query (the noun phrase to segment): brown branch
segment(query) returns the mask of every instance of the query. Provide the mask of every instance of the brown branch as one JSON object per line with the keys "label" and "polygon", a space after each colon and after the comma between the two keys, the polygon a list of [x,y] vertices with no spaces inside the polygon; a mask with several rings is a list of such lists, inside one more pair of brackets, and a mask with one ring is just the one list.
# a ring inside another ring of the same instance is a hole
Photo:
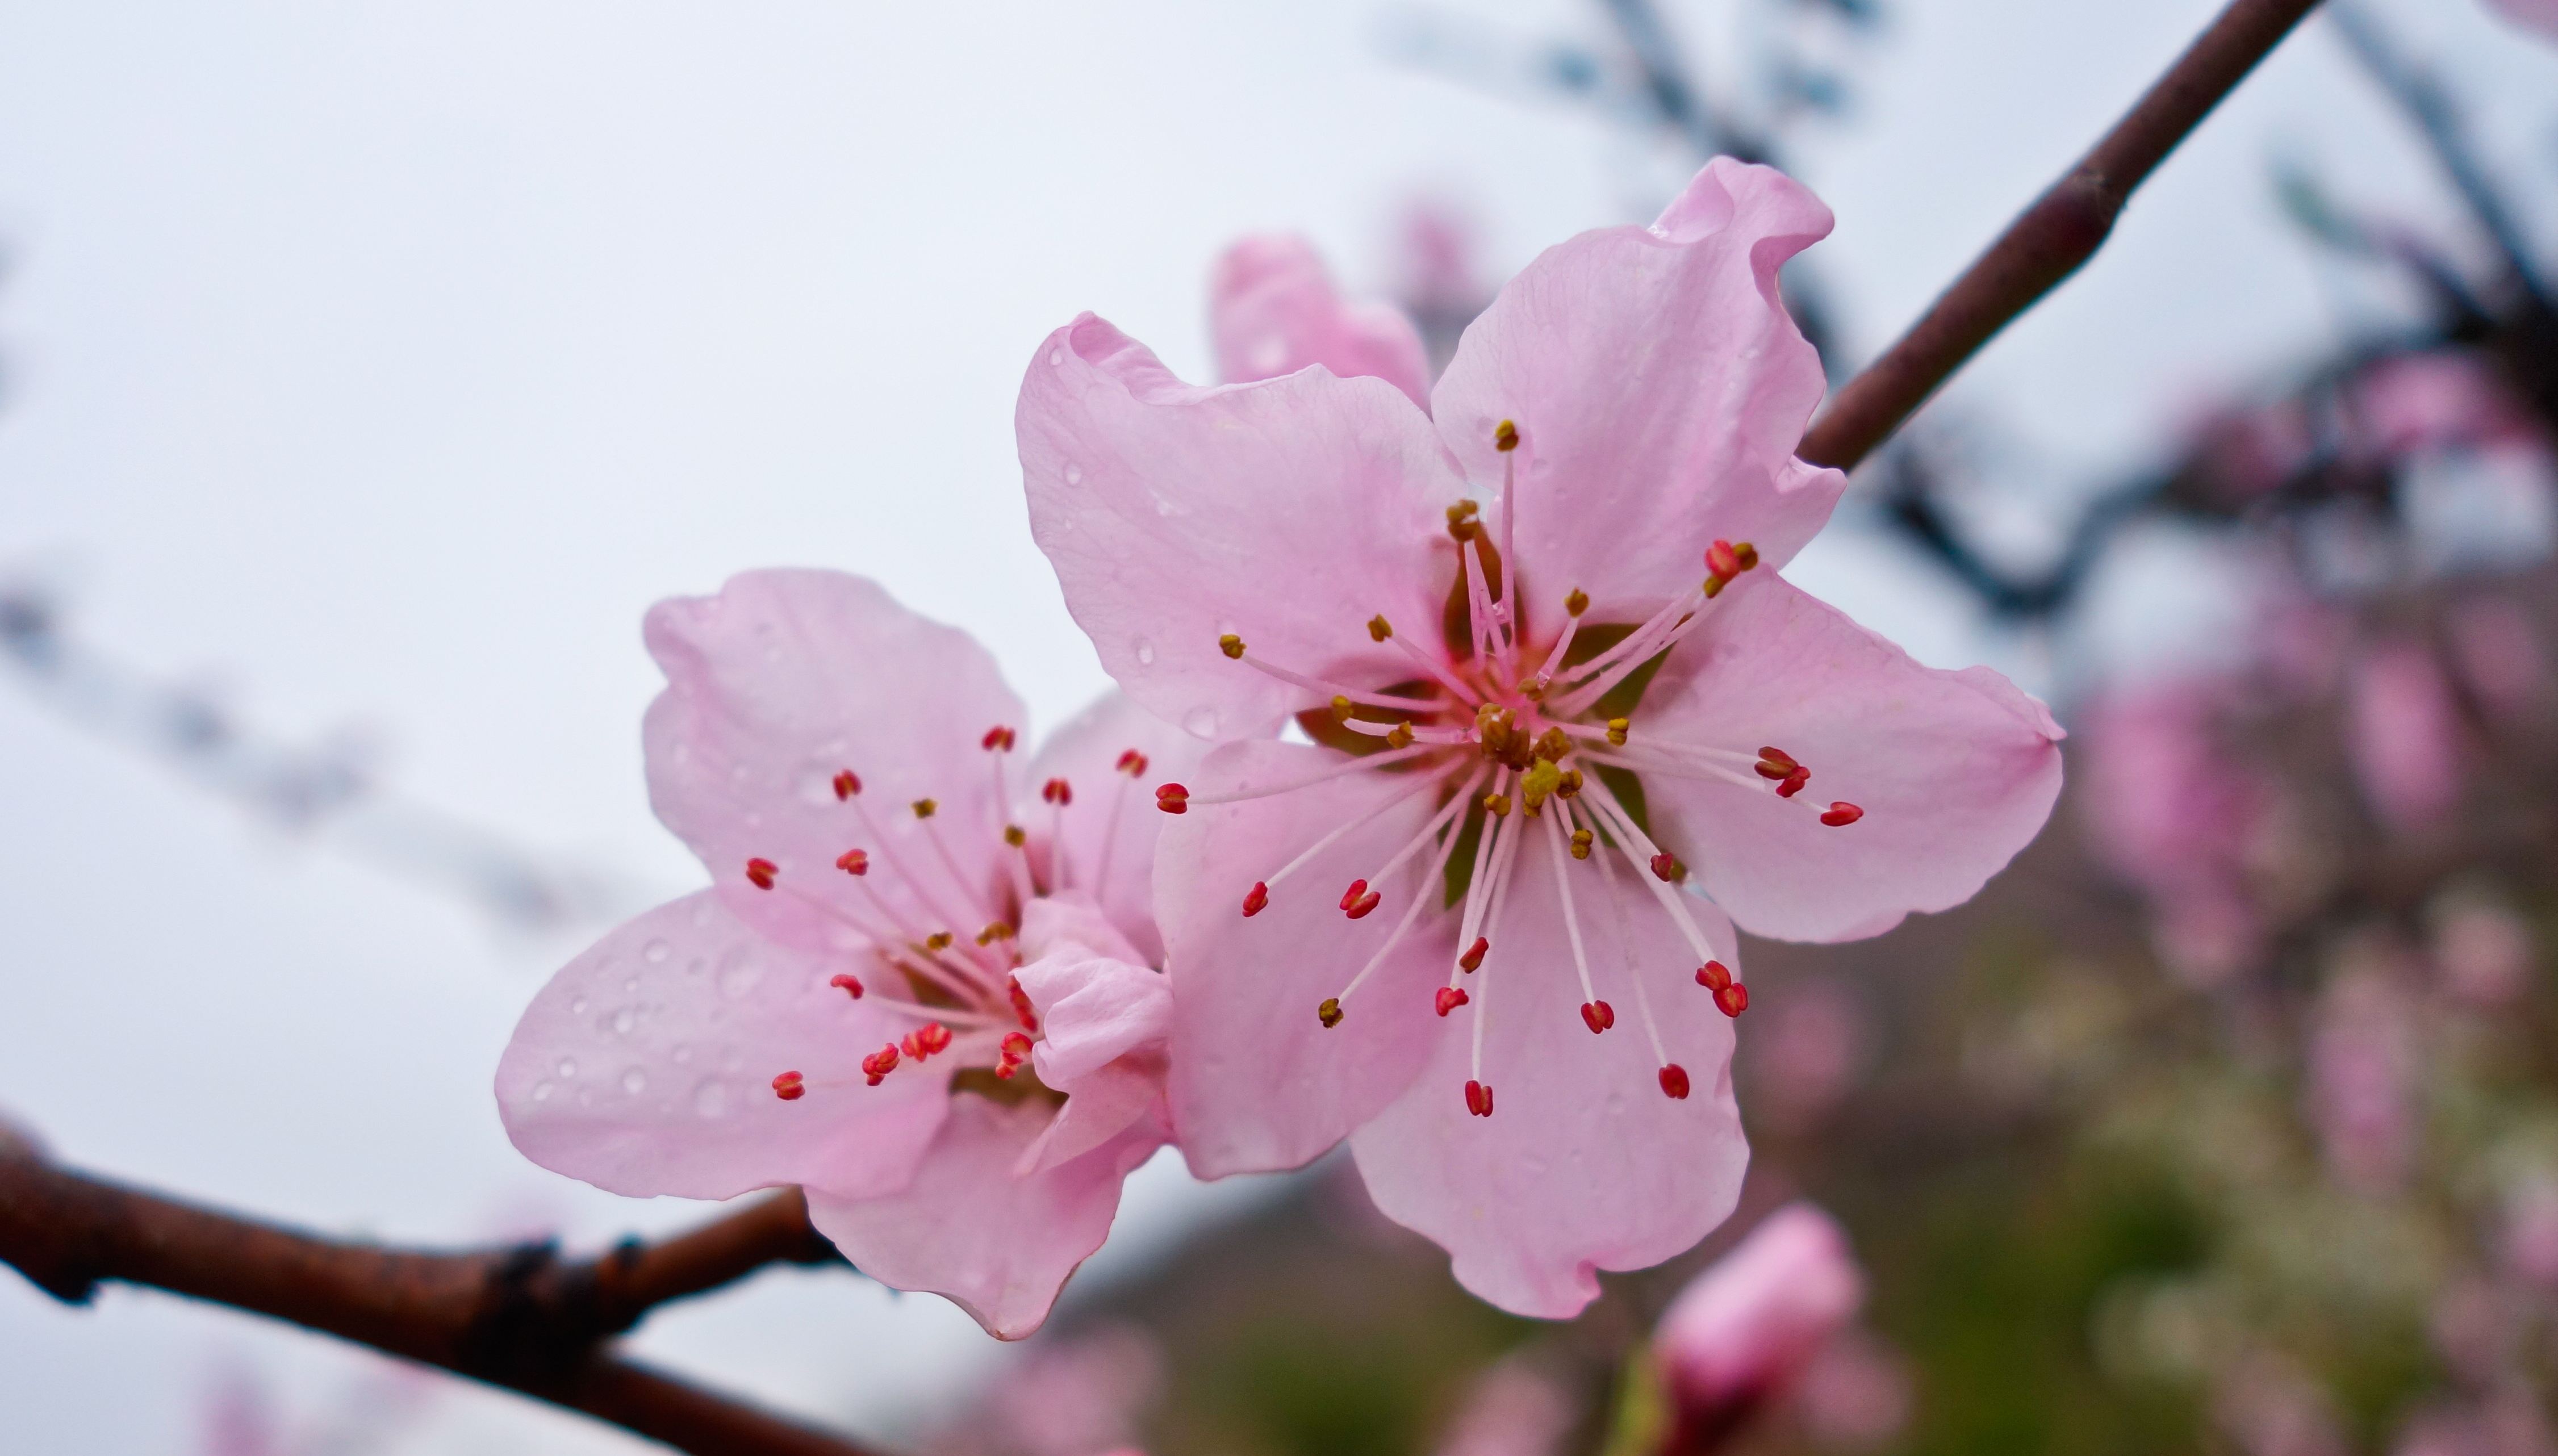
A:
{"label": "brown branch", "polygon": [[1852,469],[1907,419],[1941,383],[1996,334],[2082,265],[2103,243],[2132,193],[2209,112],[2316,5],[2319,0],[2234,0],[2096,146],[2019,217],[1882,357],[1842,387],[1805,437],[1798,453],[1812,463]]}
{"label": "brown branch", "polygon": [[691,1233],[651,1245],[628,1242],[594,1262],[563,1262],[548,1243],[486,1251],[428,1252],[334,1240],[143,1192],[56,1167],[26,1142],[0,1137],[0,1258],[61,1301],[85,1304],[103,1280],[149,1286],[270,1316],[572,1408],[700,1456],[867,1456],[864,1448],[617,1358],[605,1346],[659,1304],[716,1288],[775,1261],[817,1262],[833,1255],[807,1223],[804,1200],[794,1191],[773,1196]]}

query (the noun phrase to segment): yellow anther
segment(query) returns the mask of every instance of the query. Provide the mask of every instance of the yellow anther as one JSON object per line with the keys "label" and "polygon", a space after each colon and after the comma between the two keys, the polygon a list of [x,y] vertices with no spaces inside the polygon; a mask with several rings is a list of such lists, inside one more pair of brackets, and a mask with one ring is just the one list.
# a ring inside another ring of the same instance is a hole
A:
{"label": "yellow anther", "polygon": [[1570,852],[1575,859],[1587,860],[1592,853],[1593,833],[1589,828],[1575,829],[1570,838]]}
{"label": "yellow anther", "polygon": [[948,932],[933,932],[925,939],[924,946],[928,951],[937,952],[947,948],[952,944],[953,938]]}
{"label": "yellow anther", "polygon": [[1328,998],[1319,1004],[1318,1014],[1320,1023],[1328,1029],[1338,1025],[1345,1016],[1338,998]]}
{"label": "yellow anther", "polygon": [[1026,832],[1022,826],[1009,824],[1003,829],[1003,838],[1010,847],[1020,848],[1026,844]]}
{"label": "yellow anther", "polygon": [[1606,736],[1609,743],[1616,746],[1623,746],[1627,743],[1630,726],[1629,718],[1621,717],[1609,719],[1606,725]]}
{"label": "yellow anther", "polygon": [[1578,768],[1562,772],[1561,781],[1556,790],[1557,797],[1567,800],[1575,798],[1582,791],[1584,780],[1581,772]]}
{"label": "yellow anther", "polygon": [[1232,634],[1224,634],[1219,637],[1218,644],[1220,651],[1230,659],[1238,659],[1245,654],[1245,644],[1239,636]]}
{"label": "yellow anther", "polygon": [[987,946],[996,941],[1012,939],[1016,932],[1014,926],[998,921],[990,923],[979,932],[975,938],[976,944],[982,946]]}
{"label": "yellow anther", "polygon": [[1381,643],[1392,637],[1393,631],[1388,621],[1381,614],[1372,617],[1367,624],[1367,630],[1373,642]]}
{"label": "yellow anther", "polygon": [[1330,706],[1336,722],[1347,724],[1353,716],[1353,704],[1347,696],[1337,695],[1332,698]]}
{"label": "yellow anther", "polygon": [[1532,673],[1521,677],[1516,686],[1516,691],[1528,701],[1541,702],[1546,694],[1547,685]]}
{"label": "yellow anther", "polygon": [[1709,599],[1716,598],[1728,582],[1729,578],[1711,574],[1704,581],[1701,588],[1704,596]]}
{"label": "yellow anther", "polygon": [[1544,733],[1538,736],[1533,745],[1533,754],[1537,759],[1550,762],[1558,760],[1571,752],[1572,746],[1570,738],[1558,727],[1549,727]]}
{"label": "yellow anther", "polygon": [[1461,543],[1472,540],[1481,530],[1481,522],[1476,517],[1480,509],[1473,500],[1462,500],[1446,510],[1449,534]]}
{"label": "yellow anther", "polygon": [[1407,747],[1415,740],[1415,734],[1409,723],[1397,723],[1384,737],[1384,741],[1389,748],[1397,749]]}
{"label": "yellow anther", "polygon": [[1565,607],[1570,616],[1577,618],[1587,610],[1589,603],[1589,598],[1586,592],[1576,588],[1565,598]]}
{"label": "yellow anther", "polygon": [[1507,796],[1498,794],[1487,794],[1482,801],[1484,806],[1495,815],[1505,816],[1510,810],[1510,801]]}
{"label": "yellow anther", "polygon": [[1734,544],[1734,551],[1744,572],[1753,569],[1759,562],[1759,555],[1753,543],[1745,540]]}
{"label": "yellow anther", "polygon": [[928,819],[937,811],[937,801],[929,797],[913,801],[912,808],[916,817],[920,819]]}
{"label": "yellow anther", "polygon": [[1496,451],[1506,453],[1515,449],[1519,441],[1519,433],[1513,420],[1503,419],[1496,426],[1493,436]]}
{"label": "yellow anther", "polygon": [[1551,761],[1541,759],[1521,776],[1519,785],[1522,802],[1529,813],[1536,813],[1544,801],[1558,790],[1563,775]]}

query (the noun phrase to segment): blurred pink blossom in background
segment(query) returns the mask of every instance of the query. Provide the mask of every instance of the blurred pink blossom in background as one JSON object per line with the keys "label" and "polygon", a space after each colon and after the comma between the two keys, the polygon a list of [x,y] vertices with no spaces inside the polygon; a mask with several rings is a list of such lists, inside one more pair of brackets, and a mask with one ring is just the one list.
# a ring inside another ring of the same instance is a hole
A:
{"label": "blurred pink blossom in background", "polygon": [[2348,671],[2347,751],[2362,794],[2374,810],[2395,828],[2412,829],[2435,823],[2455,805],[2464,787],[2459,712],[2448,680],[2434,653],[2413,638],[2397,638],[2369,647]]}
{"label": "blurred pink blossom in background", "polygon": [[[1865,1282],[1843,1231],[1830,1216],[1808,1203],[1793,1203],[1770,1215],[1747,1238],[1696,1277],[1664,1313],[1655,1335],[1654,1354],[1680,1429],[1690,1434],[1677,1450],[1730,1427],[1796,1389],[1815,1363],[1856,1318],[1864,1300]],[[1852,1372],[1832,1375],[1837,1394],[1867,1398]]]}
{"label": "blurred pink blossom in background", "polygon": [[2489,5],[2514,23],[2558,37],[2558,0],[2487,0]]}
{"label": "blurred pink blossom in background", "polygon": [[2418,1067],[2414,1031],[2415,1009],[2397,972],[2395,953],[2368,943],[2345,952],[2348,961],[2323,991],[2310,1044],[2305,1112],[2319,1134],[2330,1170],[2342,1186],[2363,1192],[2384,1192],[2402,1184],[2414,1154],[2417,1128],[2413,1099]]}
{"label": "blurred pink blossom in background", "polygon": [[1211,331],[1219,377],[1227,383],[1273,378],[1319,364],[1341,377],[1383,377],[1426,408],[1432,376],[1423,344],[1412,322],[1390,304],[1346,300],[1311,242],[1290,233],[1246,237],[1228,247],[1213,269],[1209,299]]}
{"label": "blurred pink blossom in background", "polygon": [[2251,954],[2260,929],[2246,892],[2250,866],[2276,797],[2271,780],[2226,748],[2215,723],[2235,689],[2215,679],[2196,677],[2161,682],[2102,699],[2086,710],[2079,784],[2087,826],[2099,858],[2152,899],[2160,947],[2191,980],[2209,984],[2233,970]]}

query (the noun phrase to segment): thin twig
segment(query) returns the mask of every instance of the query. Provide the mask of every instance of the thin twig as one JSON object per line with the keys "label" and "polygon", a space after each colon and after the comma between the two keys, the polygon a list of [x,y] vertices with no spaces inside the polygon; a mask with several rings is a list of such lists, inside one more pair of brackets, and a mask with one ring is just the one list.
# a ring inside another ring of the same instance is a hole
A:
{"label": "thin twig", "polygon": [[550,1244],[452,1252],[425,1252],[335,1240],[163,1197],[58,1168],[27,1142],[0,1138],[0,1258],[59,1300],[81,1305],[107,1280],[149,1286],[277,1318],[571,1408],[700,1456],[869,1456],[863,1447],[618,1358],[606,1345],[659,1304],[716,1288],[775,1261],[818,1262],[833,1255],[809,1225],[798,1193],[778,1194],[689,1234],[652,1245],[630,1242],[592,1262],[562,1262]]}
{"label": "thin twig", "polygon": [[2319,0],[2234,0],[2098,144],[2015,220],[1901,339],[1843,388],[1807,433],[1798,453],[1812,463],[1851,469],[1904,422],[1947,377],[2002,329],[2083,264],[2100,247],[2132,193],[2240,80],[2315,7]]}

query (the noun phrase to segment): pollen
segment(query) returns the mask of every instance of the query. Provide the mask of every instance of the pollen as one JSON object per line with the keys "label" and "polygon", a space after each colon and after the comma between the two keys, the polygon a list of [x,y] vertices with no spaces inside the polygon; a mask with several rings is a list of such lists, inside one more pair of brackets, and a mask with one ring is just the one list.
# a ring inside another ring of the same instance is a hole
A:
{"label": "pollen", "polygon": [[1557,797],[1567,800],[1575,799],[1582,790],[1585,782],[1581,771],[1577,768],[1563,771],[1556,791]]}
{"label": "pollen", "polygon": [[1218,639],[1218,646],[1223,655],[1230,659],[1240,659],[1246,651],[1244,642],[1239,636],[1232,634],[1223,634]]}
{"label": "pollen", "polygon": [[1179,783],[1167,783],[1156,790],[1157,807],[1164,812],[1174,814],[1186,813],[1188,808],[1189,791]]}
{"label": "pollen", "polygon": [[1522,802],[1529,813],[1536,813],[1545,800],[1555,794],[1562,782],[1562,774],[1551,761],[1540,758],[1521,778],[1519,787]]}
{"label": "pollen", "polygon": [[1591,856],[1594,839],[1592,831],[1586,828],[1573,830],[1570,841],[1570,852],[1576,860],[1587,860]]}
{"label": "pollen", "polygon": [[1016,824],[1007,824],[1003,831],[1003,839],[1009,847],[1020,848],[1026,844],[1027,834],[1023,826]]}
{"label": "pollen", "polygon": [[1115,770],[1134,778],[1142,777],[1149,765],[1149,760],[1146,755],[1131,747],[1119,756],[1114,766]]}
{"label": "pollen", "polygon": [[1345,695],[1335,695],[1330,701],[1330,710],[1337,723],[1347,724],[1353,716],[1353,703]]}
{"label": "pollen", "polygon": [[1567,614],[1577,619],[1587,610],[1590,600],[1586,592],[1577,588],[1568,594],[1564,603]]}
{"label": "pollen", "polygon": [[848,874],[858,877],[866,874],[869,867],[869,859],[865,850],[858,848],[848,850],[836,860],[836,867]]}
{"label": "pollen", "polygon": [[858,776],[849,770],[843,770],[835,774],[832,781],[833,790],[839,801],[847,801],[861,792],[862,785]]}
{"label": "pollen", "polygon": [[1558,761],[1572,751],[1571,740],[1560,727],[1550,727],[1534,740],[1532,751],[1535,758],[1549,762]]}
{"label": "pollen", "polygon": [[1689,1096],[1691,1089],[1689,1076],[1683,1068],[1676,1064],[1668,1064],[1661,1068],[1658,1075],[1660,1088],[1665,1095],[1674,1100],[1683,1100]]}
{"label": "pollen", "polygon": [[1605,727],[1607,741],[1614,746],[1626,746],[1630,728],[1630,720],[1624,717],[1609,719]]}
{"label": "pollen", "polygon": [[1611,1005],[1604,1000],[1596,1000],[1582,1004],[1579,1013],[1592,1034],[1601,1034],[1615,1025],[1615,1014]]}
{"label": "pollen", "polygon": [[851,999],[858,1000],[864,996],[864,986],[857,977],[847,973],[838,973],[830,978],[829,985],[846,991]]}
{"label": "pollen", "polygon": [[748,880],[761,890],[772,890],[780,868],[772,861],[762,858],[750,858],[746,864],[745,871]]}
{"label": "pollen", "polygon": [[1759,557],[1754,545],[1746,541],[1737,543],[1719,539],[1711,543],[1705,554],[1705,562],[1710,573],[1703,586],[1703,594],[1710,599],[1716,597],[1730,581],[1758,565]]}
{"label": "pollen", "polygon": [[1338,998],[1327,998],[1318,1005],[1318,1018],[1322,1026],[1328,1029],[1338,1026],[1345,1014]]}
{"label": "pollen", "polygon": [[975,937],[976,944],[982,946],[988,946],[998,941],[1010,941],[1016,934],[1016,927],[997,920],[985,926]]}
{"label": "pollen", "polygon": [[1367,631],[1373,642],[1382,643],[1394,636],[1389,621],[1380,614],[1372,617],[1366,625]]}
{"label": "pollen", "polygon": [[911,807],[918,820],[931,818],[937,810],[937,801],[930,798],[924,798],[914,801]]}
{"label": "pollen", "polygon": [[927,950],[936,953],[946,948],[953,943],[954,937],[947,931],[936,931],[927,936],[924,944]]}
{"label": "pollen", "polygon": [[1454,1009],[1468,1004],[1471,998],[1463,988],[1451,986],[1442,986],[1435,991],[1434,1003],[1437,1015],[1445,1019]]}
{"label": "pollen", "polygon": [[1478,517],[1480,507],[1473,500],[1462,500],[1446,510],[1449,535],[1461,543],[1471,541],[1481,532],[1482,524]]}
{"label": "pollen", "polygon": [[998,725],[987,730],[981,740],[981,748],[988,751],[1011,752],[1017,743],[1016,731],[1009,726]]}
{"label": "pollen", "polygon": [[1493,1097],[1492,1086],[1478,1081],[1470,1080],[1465,1085],[1465,1098],[1468,1109],[1473,1115],[1490,1118],[1493,1109]]}
{"label": "pollen", "polygon": [[1519,442],[1519,433],[1513,420],[1503,419],[1497,424],[1493,433],[1493,440],[1497,451],[1504,453],[1514,450]]}
{"label": "pollen", "polygon": [[1052,778],[1043,785],[1042,798],[1044,801],[1062,807],[1069,805],[1072,800],[1072,793],[1070,783],[1063,778]]}
{"label": "pollen", "polygon": [[781,1073],[772,1080],[771,1086],[777,1097],[785,1101],[796,1100],[805,1095],[806,1090],[804,1079],[800,1072],[794,1070]]}
{"label": "pollen", "polygon": [[1844,826],[1858,821],[1864,815],[1864,810],[1856,804],[1844,801],[1833,801],[1825,811],[1820,814],[1819,820],[1822,824],[1834,827]]}
{"label": "pollen", "polygon": [[1510,812],[1511,802],[1507,795],[1487,794],[1482,801],[1484,806],[1492,813],[1499,816],[1505,816]]}
{"label": "pollen", "polygon": [[1242,902],[1241,910],[1242,916],[1249,919],[1267,908],[1270,899],[1266,882],[1256,881],[1247,893]]}
{"label": "pollen", "polygon": [[1395,749],[1407,748],[1415,739],[1414,731],[1408,721],[1397,724],[1385,734],[1383,740],[1388,747]]}

